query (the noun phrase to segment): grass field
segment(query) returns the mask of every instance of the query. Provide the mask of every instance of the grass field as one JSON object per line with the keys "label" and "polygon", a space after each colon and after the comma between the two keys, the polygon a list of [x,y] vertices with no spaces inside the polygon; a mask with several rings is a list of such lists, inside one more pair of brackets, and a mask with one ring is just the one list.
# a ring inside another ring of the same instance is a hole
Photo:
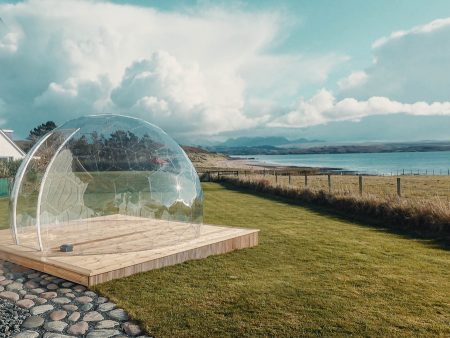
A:
{"label": "grass field", "polygon": [[345,220],[323,212],[289,204],[282,200],[269,199],[226,189],[217,184],[207,183],[205,187],[205,222],[257,228],[261,229],[261,241],[258,247],[151,271],[97,286],[99,291],[127,309],[133,317],[141,321],[146,329],[157,337],[174,337],[335,336],[351,335],[368,336],[450,336],[450,253],[431,244]]}
{"label": "grass field", "polygon": [[9,199],[7,198],[0,198],[0,229],[10,228],[9,227]]}

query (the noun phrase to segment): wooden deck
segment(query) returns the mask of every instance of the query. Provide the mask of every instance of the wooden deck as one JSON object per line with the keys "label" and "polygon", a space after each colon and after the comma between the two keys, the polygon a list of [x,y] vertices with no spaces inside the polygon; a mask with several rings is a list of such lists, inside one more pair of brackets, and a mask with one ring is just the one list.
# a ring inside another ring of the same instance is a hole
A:
{"label": "wooden deck", "polygon": [[[22,245],[14,245],[9,229],[0,230],[0,258],[84,285],[89,286],[138,273],[194,259],[199,259],[257,245],[259,230],[219,226],[203,224],[200,227],[179,222],[160,221],[130,216],[115,215],[91,219],[87,222],[74,222],[70,225],[42,227],[44,246],[49,249],[44,253],[37,249],[34,229],[30,228],[29,233],[21,231],[20,239]],[[72,243],[75,251],[68,253],[60,252],[58,248],[63,243]]]}

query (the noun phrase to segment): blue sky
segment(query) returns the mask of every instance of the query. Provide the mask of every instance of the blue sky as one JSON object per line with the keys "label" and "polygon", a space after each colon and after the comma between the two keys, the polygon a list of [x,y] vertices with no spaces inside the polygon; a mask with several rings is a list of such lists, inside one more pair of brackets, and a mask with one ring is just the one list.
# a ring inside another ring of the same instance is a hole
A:
{"label": "blue sky", "polygon": [[[51,119],[58,123],[77,116],[92,113],[121,113],[140,117],[157,124],[184,143],[200,143],[244,135],[280,135],[292,138],[306,137],[337,141],[411,141],[427,139],[449,139],[450,115],[450,11],[450,1],[361,1],[353,0],[331,1],[241,1],[237,2],[181,1],[77,1],[35,0],[19,2],[0,1],[0,110],[0,127],[16,129],[18,136],[24,137],[35,124]],[[401,126],[393,133],[392,124]]]}

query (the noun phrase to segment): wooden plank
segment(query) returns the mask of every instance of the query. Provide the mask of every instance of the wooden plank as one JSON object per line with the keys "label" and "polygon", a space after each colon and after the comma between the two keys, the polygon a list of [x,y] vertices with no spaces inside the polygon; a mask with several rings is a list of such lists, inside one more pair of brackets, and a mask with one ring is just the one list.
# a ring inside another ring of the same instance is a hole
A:
{"label": "wooden plank", "polygon": [[[204,258],[210,256],[257,245],[259,230],[210,225],[205,224],[201,226],[198,237],[176,242],[173,237],[178,235],[183,236],[183,231],[189,226],[185,223],[144,219],[139,217],[120,215],[97,217],[88,222],[94,228],[87,233],[77,233],[78,225],[83,222],[77,221],[73,222],[72,226],[65,229],[57,226],[51,229],[52,233],[49,243],[55,244],[62,240],[60,235],[68,235],[62,239],[76,238],[76,250],[71,253],[62,253],[56,250],[43,252],[28,247],[14,245],[9,230],[0,230],[0,259],[11,261],[20,265],[60,277],[83,285],[90,286],[113,279],[128,276],[132,274],[183,262],[187,260]],[[154,237],[161,242],[154,246],[148,241]]]}
{"label": "wooden plank", "polygon": [[89,277],[89,286],[91,286],[118,278],[126,277],[134,274],[181,263],[190,260],[206,258],[207,256],[222,254],[236,250],[256,246],[258,243],[258,232],[254,232],[246,235],[233,238],[192,249],[180,252],[178,252],[156,259],[148,260],[148,261],[118,269],[105,272],[95,275]]}

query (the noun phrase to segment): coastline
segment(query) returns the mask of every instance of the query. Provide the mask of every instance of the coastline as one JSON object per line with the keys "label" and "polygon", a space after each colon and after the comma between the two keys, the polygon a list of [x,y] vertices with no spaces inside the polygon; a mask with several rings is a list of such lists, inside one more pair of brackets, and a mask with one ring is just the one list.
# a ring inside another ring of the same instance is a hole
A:
{"label": "coastline", "polygon": [[255,171],[267,170],[286,171],[300,171],[315,172],[337,170],[342,170],[339,168],[313,167],[309,166],[303,166],[283,165],[267,163],[265,162],[252,160],[251,158],[224,157],[220,158],[209,159],[200,163],[194,163],[197,171],[201,171],[234,170],[239,170],[246,171],[244,170]]}

